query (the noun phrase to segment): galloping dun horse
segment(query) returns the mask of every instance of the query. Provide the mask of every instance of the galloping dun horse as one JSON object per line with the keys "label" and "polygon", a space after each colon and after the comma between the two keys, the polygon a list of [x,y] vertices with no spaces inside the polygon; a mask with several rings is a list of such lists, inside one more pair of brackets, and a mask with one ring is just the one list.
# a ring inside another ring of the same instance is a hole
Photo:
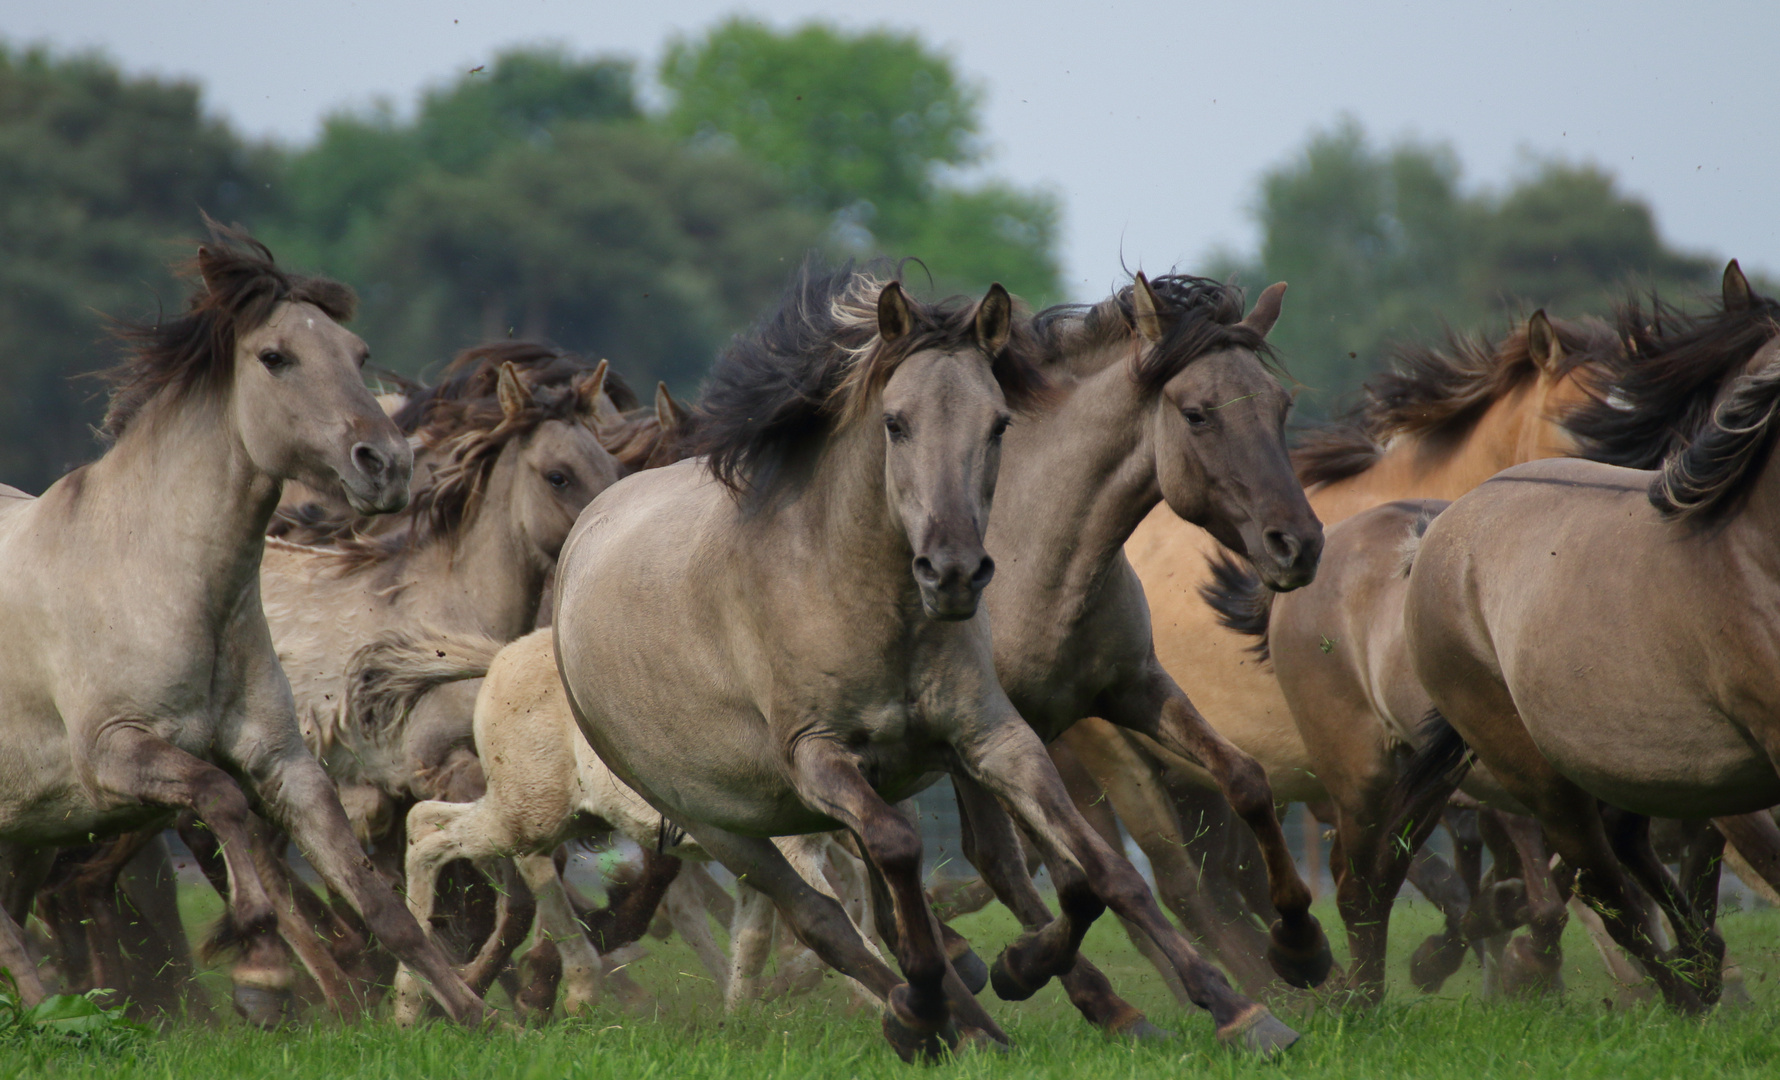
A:
{"label": "galloping dun horse", "polygon": [[[1634,309],[1625,321],[1628,372],[1583,426],[1606,458],[1619,448],[1635,460],[1666,440],[1670,449],[1654,472],[1581,459],[1541,462],[1508,470],[1452,504],[1427,529],[1410,572],[1404,619],[1413,667],[1437,708],[1432,733],[1413,770],[1413,782],[1448,786],[1470,749],[1511,797],[1534,812],[1582,898],[1597,910],[1612,938],[1642,963],[1672,1007],[1694,1011],[1717,1000],[1723,945],[1714,929],[1717,859],[1684,891],[1651,851],[1647,816],[1691,818],[1749,813],[1779,802],[1775,605],[1780,599],[1780,478],[1771,461],[1780,409],[1780,303],[1753,295],[1734,262],[1726,271],[1722,310],[1690,318],[1659,308],[1649,322]],[[1639,913],[1627,872],[1665,911],[1678,934],[1674,950],[1661,948]]]}
{"label": "galloping dun horse", "polygon": [[135,348],[118,375],[104,429],[116,442],[101,459],[62,478],[37,500],[10,488],[0,518],[0,607],[10,632],[0,652],[0,866],[6,871],[7,901],[0,919],[0,963],[12,970],[29,1001],[43,994],[17,926],[55,848],[168,820],[180,809],[193,810],[224,842],[233,930],[248,935],[273,923],[273,906],[254,864],[255,826],[239,780],[251,787],[265,811],[298,842],[328,886],[348,900],[385,945],[424,972],[441,1004],[457,1020],[479,1020],[484,1008],[364,858],[326,774],[305,747],[260,604],[259,571],[266,527],[287,478],[342,495],[359,513],[389,512],[405,505],[412,455],[361,380],[365,345],[338,324],[353,308],[350,290],[333,282],[290,276],[277,268],[265,247],[213,225],[213,243],[200,248],[195,266],[203,284],[182,315],[129,333]]}
{"label": "galloping dun horse", "polygon": [[[998,506],[986,540],[1000,573],[987,593],[998,677],[1020,713],[1046,742],[1093,715],[1156,739],[1172,751],[1203,765],[1261,844],[1278,914],[1267,956],[1281,976],[1298,987],[1319,984],[1330,968],[1330,953],[1282,835],[1263,770],[1210,727],[1156,658],[1144,594],[1122,551],[1131,532],[1158,503],[1248,554],[1273,587],[1291,589],[1312,580],[1321,546],[1321,529],[1290,469],[1283,431],[1290,398],[1265,363],[1265,338],[1281,312],[1284,285],[1268,288],[1245,317],[1237,288],[1180,274],[1149,280],[1139,273],[1130,286],[1097,305],[1054,308],[1035,319],[1055,404],[1010,428],[1003,457]],[[972,777],[955,777],[967,855],[1029,932],[995,963],[995,988],[1006,999],[1024,999],[1055,975],[1087,1019],[1117,1032],[1154,1031],[1074,950],[1096,909],[1068,910],[1054,924],[1025,873],[1009,823]],[[1068,863],[1051,869],[1061,897],[1071,891]],[[996,843],[978,843],[985,829],[1003,833]]]}
{"label": "galloping dun horse", "polygon": [[[778,316],[718,360],[696,429],[709,457],[628,478],[588,507],[565,549],[556,592],[557,660],[581,731],[622,780],[775,902],[804,943],[887,1002],[884,1034],[903,1057],[937,1054],[958,1037],[954,1016],[970,1038],[1006,1039],[952,971],[920,883],[920,834],[892,805],[947,772],[968,777],[1009,808],[1036,837],[1053,867],[1071,867],[1061,902],[1082,926],[1106,903],[1144,927],[1167,951],[1229,1041],[1271,1050],[1296,1036],[1197,957],[1155,905],[1142,878],[1080,818],[1032,728],[1015,711],[997,680],[987,620],[976,617],[980,594],[995,570],[983,544],[1010,407],[1025,405],[1040,388],[1027,338],[998,286],[976,307],[914,305],[898,286],[851,274],[800,278]],[[852,831],[889,907],[886,929],[906,982],[870,954],[838,905],[803,881],[768,837],[841,828]]]}

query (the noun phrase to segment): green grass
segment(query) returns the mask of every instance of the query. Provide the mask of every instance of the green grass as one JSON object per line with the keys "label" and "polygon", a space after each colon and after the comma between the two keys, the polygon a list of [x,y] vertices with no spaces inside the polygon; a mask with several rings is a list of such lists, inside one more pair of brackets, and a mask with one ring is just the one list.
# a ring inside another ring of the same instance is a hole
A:
{"label": "green grass", "polygon": [[[1606,1004],[1619,996],[1579,929],[1567,939],[1566,995],[1530,1003],[1479,1003],[1477,970],[1471,964],[1436,997],[1418,995],[1404,978],[1409,948],[1435,926],[1428,906],[1405,903],[1393,919],[1392,992],[1381,1008],[1345,1010],[1304,1002],[1277,1008],[1305,1037],[1282,1060],[1272,1063],[1236,1056],[1215,1044],[1206,1017],[1181,1010],[1109,918],[1092,930],[1086,948],[1125,996],[1179,1036],[1172,1042],[1133,1047],[1104,1040],[1078,1020],[1054,984],[1026,1004],[984,1000],[1017,1044],[1007,1055],[974,1054],[938,1067],[948,1077],[1053,1077],[1068,1080],[1158,1076],[1379,1077],[1677,1077],[1694,1080],[1780,1075],[1780,910],[1726,914],[1721,924],[1732,954],[1739,960],[1752,1004],[1689,1020],[1648,1005]],[[725,1018],[712,985],[679,942],[649,942],[650,955],[630,970],[657,998],[646,1016],[604,1006],[592,1017],[535,1030],[471,1033],[436,1024],[405,1032],[376,1021],[349,1027],[325,1024],[268,1034],[247,1030],[232,1020],[213,1027],[181,1027],[117,1048],[64,1047],[45,1040],[0,1046],[0,1076],[93,1076],[111,1080],[130,1078],[261,1076],[287,1080],[432,1077],[516,1078],[651,1077],[763,1080],[784,1077],[902,1077],[910,1074],[881,1041],[873,1013],[848,1014],[834,988]],[[995,909],[958,922],[988,958],[1012,935],[1012,921]],[[1335,929],[1334,911],[1322,910],[1325,925]]]}

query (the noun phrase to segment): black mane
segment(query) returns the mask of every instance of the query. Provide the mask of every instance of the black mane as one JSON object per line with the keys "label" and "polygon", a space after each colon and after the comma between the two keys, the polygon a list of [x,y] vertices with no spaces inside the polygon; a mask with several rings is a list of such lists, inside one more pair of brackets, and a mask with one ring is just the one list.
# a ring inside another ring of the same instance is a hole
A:
{"label": "black mane", "polygon": [[[975,348],[976,302],[955,298],[930,304],[909,299],[914,331],[890,345],[878,337],[877,301],[887,280],[849,264],[830,270],[812,257],[798,270],[776,310],[748,332],[735,337],[717,358],[692,415],[689,453],[704,456],[712,475],[735,493],[770,499],[787,475],[786,465],[819,443],[844,418],[884,384],[902,359],[924,350]],[[1012,408],[1027,408],[1042,395],[1045,383],[1032,359],[1036,355],[1028,329],[1016,318],[1007,347],[992,362],[992,370]]]}
{"label": "black mane", "polygon": [[1635,298],[1617,310],[1618,332],[1628,346],[1602,380],[1601,393],[1574,413],[1568,424],[1590,459],[1636,469],[1651,469],[1688,444],[1711,423],[1714,403],[1725,384],[1735,377],[1780,326],[1780,302],[1751,294],[1747,305],[1735,310],[1715,309],[1693,316],[1653,296],[1647,308]]}
{"label": "black mane", "polygon": [[[1246,311],[1243,290],[1236,285],[1186,274],[1168,274],[1152,279],[1148,284],[1161,306],[1158,312],[1164,327],[1162,342],[1142,355],[1131,374],[1147,392],[1157,392],[1191,362],[1204,355],[1227,348],[1247,349],[1271,366],[1277,367],[1276,357],[1263,334],[1242,322]],[[1065,340],[1064,323],[1080,320],[1089,340],[1108,342],[1130,339],[1135,333],[1133,286],[1127,285],[1109,299],[1093,305],[1061,303],[1036,314],[1032,325],[1053,358]]]}

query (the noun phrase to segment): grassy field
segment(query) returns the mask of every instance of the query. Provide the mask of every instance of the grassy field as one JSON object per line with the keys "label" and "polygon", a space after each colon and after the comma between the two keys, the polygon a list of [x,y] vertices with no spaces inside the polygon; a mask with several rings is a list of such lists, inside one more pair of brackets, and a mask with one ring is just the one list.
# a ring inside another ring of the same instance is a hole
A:
{"label": "grassy field", "polygon": [[[1479,1003],[1479,973],[1472,964],[1434,997],[1417,994],[1404,977],[1409,947],[1435,925],[1427,905],[1400,904],[1393,928],[1392,993],[1382,1007],[1364,1011],[1309,999],[1275,1005],[1305,1037],[1276,1063],[1238,1057],[1215,1044],[1207,1018],[1180,1010],[1110,919],[1094,927],[1086,947],[1127,997],[1178,1036],[1170,1042],[1135,1047],[1106,1041],[1080,1022],[1054,985],[1024,1004],[984,1000],[1017,1043],[1009,1054],[972,1054],[936,1067],[959,1077],[1054,1077],[1067,1080],[1160,1076],[1377,1077],[1458,1078],[1551,1076],[1709,1079],[1780,1076],[1780,910],[1730,913],[1721,922],[1731,952],[1740,963],[1751,1003],[1697,1019],[1680,1018],[1649,1004],[1630,1004],[1608,981],[1590,943],[1575,929],[1567,942],[1566,995],[1529,1003]],[[405,1032],[377,1022],[348,1027],[324,1024],[273,1033],[246,1030],[237,1022],[179,1028],[112,1048],[58,1046],[45,1039],[0,1045],[0,1077],[91,1076],[107,1079],[182,1077],[273,1077],[289,1080],[475,1077],[481,1080],[660,1076],[669,1078],[894,1077],[909,1073],[880,1040],[875,1014],[849,1014],[832,991],[757,1007],[742,1015],[724,1017],[713,986],[678,942],[650,942],[650,955],[630,970],[657,997],[653,1008],[641,1015],[612,1006],[588,1018],[535,1030],[470,1033],[436,1024]],[[1014,931],[1011,921],[994,909],[958,923],[988,958]],[[1323,910],[1325,926],[1337,925],[1333,910]]]}

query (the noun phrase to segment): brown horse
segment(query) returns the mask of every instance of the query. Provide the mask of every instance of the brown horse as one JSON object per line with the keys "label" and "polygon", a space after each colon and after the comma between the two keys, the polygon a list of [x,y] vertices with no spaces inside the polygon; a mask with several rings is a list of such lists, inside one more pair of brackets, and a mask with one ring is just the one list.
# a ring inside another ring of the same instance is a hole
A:
{"label": "brown horse", "polygon": [[[1334,523],[1361,509],[1401,497],[1456,496],[1509,464],[1572,449],[1559,418],[1587,395],[1573,375],[1601,336],[1592,328],[1559,324],[1560,351],[1535,354],[1522,327],[1490,347],[1459,340],[1446,349],[1407,347],[1399,350],[1392,369],[1369,381],[1362,404],[1342,423],[1311,433],[1293,453],[1294,464],[1318,518]],[[1235,636],[1227,633],[1199,594],[1215,582],[1213,569],[1229,552],[1208,533],[1159,509],[1142,522],[1124,549],[1150,601],[1157,656],[1166,670],[1191,683],[1195,703],[1215,729],[1263,765],[1276,799],[1323,801],[1329,795],[1271,671]],[[1211,786],[1205,770],[1141,737],[1125,735],[1103,721],[1089,719],[1068,730],[1053,749],[1070,755],[1095,781],[1078,787],[1090,803],[1102,793],[1151,862],[1159,892],[1182,920],[1251,989],[1259,989],[1267,971],[1250,958],[1258,943],[1248,930],[1240,890],[1221,876],[1207,883],[1190,844],[1196,830],[1183,827],[1182,819],[1201,820],[1202,808],[1177,806],[1169,791],[1178,784]]]}
{"label": "brown horse", "polygon": [[[1610,935],[1642,964],[1672,1006],[1693,1011],[1717,1000],[1723,945],[1714,928],[1717,860],[1684,890],[1650,850],[1647,814],[1686,818],[1745,814],[1780,802],[1772,617],[1780,583],[1772,542],[1780,521],[1780,476],[1770,466],[1780,388],[1780,303],[1753,295],[1735,263],[1726,270],[1722,310],[1691,318],[1660,307],[1648,322],[1635,308],[1621,322],[1631,347],[1613,393],[1577,418],[1599,457],[1638,463],[1667,448],[1655,472],[1580,459],[1543,462],[1509,470],[1453,504],[1427,529],[1409,578],[1404,620],[1411,661],[1439,712],[1412,775],[1418,790],[1449,786],[1468,745],[1510,796],[1535,814],[1582,897],[1598,911]],[[1633,880],[1661,906],[1678,933],[1674,950],[1662,948],[1637,912]]]}
{"label": "brown horse", "polygon": [[[1401,806],[1393,786],[1429,704],[1407,661],[1401,614],[1409,561],[1405,556],[1444,502],[1392,502],[1351,517],[1331,529],[1323,574],[1312,587],[1270,599],[1242,569],[1229,561],[1217,567],[1220,585],[1211,597],[1233,627],[1262,635],[1258,649],[1270,651],[1272,667],[1317,777],[1333,806],[1337,840],[1331,863],[1353,960],[1349,983],[1374,1000],[1382,994],[1386,940],[1392,905],[1423,839],[1439,820],[1439,806]],[[1420,372],[1470,370],[1502,376],[1517,369],[1559,373],[1574,388],[1608,373],[1622,346],[1605,323],[1555,324],[1540,310],[1493,348],[1458,340],[1446,352],[1417,352]],[[1463,958],[1463,938],[1446,951],[1448,964]],[[1561,442],[1554,438],[1522,444],[1529,451]],[[1336,445],[1327,434],[1311,447]],[[1409,835],[1399,829],[1407,820],[1415,823]],[[1550,424],[1565,418],[1547,414]]]}
{"label": "brown horse", "polygon": [[0,608],[13,632],[0,653],[0,682],[6,689],[0,735],[8,765],[0,774],[0,862],[6,872],[7,912],[0,919],[0,963],[12,969],[29,1001],[43,993],[16,929],[55,847],[140,828],[191,809],[224,841],[233,928],[244,935],[270,924],[275,913],[254,857],[265,854],[237,777],[247,782],[271,816],[296,839],[328,886],[347,899],[386,945],[427,972],[435,993],[454,1019],[478,1020],[484,1008],[365,860],[327,776],[304,747],[260,604],[259,571],[265,529],[287,478],[342,494],[360,512],[392,512],[406,503],[412,455],[361,380],[364,344],[337,324],[352,310],[351,292],[336,283],[288,276],[246,235],[213,228],[214,244],[200,248],[196,268],[203,282],[183,315],[130,333],[135,349],[119,375],[105,424],[115,443],[101,459],[61,479],[38,500],[9,488],[0,522]]}
{"label": "brown horse", "polygon": [[[1321,530],[1290,470],[1283,433],[1289,397],[1267,365],[1266,335],[1280,314],[1284,285],[1266,290],[1246,317],[1238,289],[1204,279],[1174,274],[1150,282],[1140,273],[1129,287],[1095,306],[1052,309],[1035,318],[1057,404],[1010,429],[987,547],[1003,571],[986,596],[993,622],[997,674],[1015,706],[1044,740],[1052,740],[1084,717],[1099,715],[1203,764],[1261,845],[1277,913],[1267,957],[1281,976],[1300,987],[1321,983],[1331,964],[1326,938],[1308,912],[1309,891],[1295,872],[1262,770],[1208,726],[1153,652],[1148,607],[1122,550],[1133,528],[1159,503],[1247,553],[1275,587],[1292,588],[1311,580],[1321,546]],[[1030,886],[1006,821],[969,777],[956,778],[967,855],[1029,932],[995,963],[995,987],[1005,998],[1024,998],[1059,974],[1073,1002],[1091,1020],[1113,1031],[1152,1030],[1072,948],[1086,924],[1069,910],[1054,923]],[[984,829],[1004,830],[997,844],[977,844]],[[1067,866],[1051,868],[1060,891],[1067,891]]]}

